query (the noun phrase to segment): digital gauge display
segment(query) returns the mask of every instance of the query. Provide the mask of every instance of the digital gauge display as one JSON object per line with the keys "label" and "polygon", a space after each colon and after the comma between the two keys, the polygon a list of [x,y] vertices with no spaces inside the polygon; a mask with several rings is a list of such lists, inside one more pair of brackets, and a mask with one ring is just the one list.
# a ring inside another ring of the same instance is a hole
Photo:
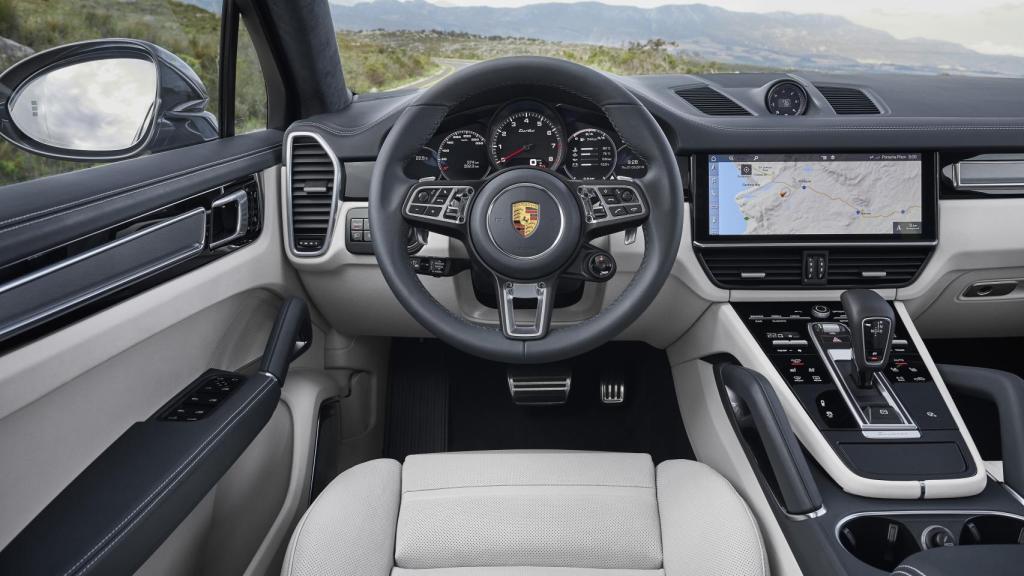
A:
{"label": "digital gauge display", "polygon": [[565,164],[565,172],[571,178],[585,180],[603,179],[609,177],[615,169],[617,158],[617,150],[614,142],[608,134],[598,129],[589,128],[578,131],[571,136],[568,142],[568,154]]}

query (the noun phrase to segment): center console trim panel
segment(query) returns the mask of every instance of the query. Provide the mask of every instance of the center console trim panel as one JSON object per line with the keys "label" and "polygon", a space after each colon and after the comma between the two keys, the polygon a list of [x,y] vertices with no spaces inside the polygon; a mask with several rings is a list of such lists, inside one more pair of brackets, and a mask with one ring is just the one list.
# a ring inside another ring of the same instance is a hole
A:
{"label": "center console trim panel", "polygon": [[730,303],[717,303],[712,305],[692,329],[672,347],[672,352],[679,351],[683,353],[670,359],[675,364],[720,353],[732,355],[744,366],[761,373],[774,388],[796,436],[830,477],[847,493],[870,498],[897,499],[918,499],[951,498],[973,496],[984,490],[987,480],[985,468],[977,449],[934,363],[902,302],[896,301],[894,305],[897,316],[905,324],[908,336],[918,349],[922,360],[934,377],[934,382],[963,438],[968,454],[963,455],[974,463],[974,473],[964,477],[922,480],[884,480],[862,476],[853,471],[839,456],[808,414],[800,401],[785,382],[736,311]]}

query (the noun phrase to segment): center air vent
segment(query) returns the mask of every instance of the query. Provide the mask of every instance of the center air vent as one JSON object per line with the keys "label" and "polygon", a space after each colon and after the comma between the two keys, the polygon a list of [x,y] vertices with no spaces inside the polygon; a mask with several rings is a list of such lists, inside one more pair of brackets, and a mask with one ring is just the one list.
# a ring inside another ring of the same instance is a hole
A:
{"label": "center air vent", "polygon": [[[851,246],[809,250],[798,247],[789,248],[741,247],[702,247],[698,253],[713,281],[720,286],[727,288],[802,288],[897,287],[909,285],[917,276],[931,254],[931,247],[894,247]],[[822,263],[815,260],[813,270],[821,270],[825,278],[809,272],[805,274],[804,267],[809,265],[808,256],[825,259]]]}
{"label": "center air vent", "polygon": [[325,252],[333,230],[341,179],[340,166],[335,156],[318,136],[308,133],[293,133],[289,135],[287,160],[289,199],[290,249],[298,256],[316,256]]}
{"label": "center air vent", "polygon": [[677,90],[676,94],[705,114],[715,116],[751,116],[750,112],[725,95],[708,86],[699,86],[701,87],[688,88]]}
{"label": "center air vent", "polygon": [[847,87],[815,85],[816,87],[826,99],[838,115],[859,115],[880,114],[880,110],[865,92],[859,89]]}

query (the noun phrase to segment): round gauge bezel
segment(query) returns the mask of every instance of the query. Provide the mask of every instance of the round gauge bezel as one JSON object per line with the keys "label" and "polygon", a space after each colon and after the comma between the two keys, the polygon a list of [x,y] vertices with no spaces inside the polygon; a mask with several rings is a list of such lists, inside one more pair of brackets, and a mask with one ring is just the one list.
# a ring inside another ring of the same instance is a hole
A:
{"label": "round gauge bezel", "polygon": [[[618,176],[622,176],[632,178],[638,178],[646,175],[648,168],[646,160],[641,157],[626,144],[622,143],[616,148],[616,164],[614,174]],[[638,176],[630,174],[625,174],[621,173],[621,169],[620,163],[623,157],[621,153],[624,149],[631,155],[640,160],[643,164],[643,174]]]}
{"label": "round gauge bezel", "polygon": [[[490,155],[486,149],[488,145],[487,140],[477,131],[470,129],[457,129],[445,136],[438,145],[436,152],[435,152],[438,164],[438,171],[442,179],[449,180],[478,180],[486,177],[491,170],[492,166],[489,161]],[[441,167],[442,162],[440,157],[441,151],[447,141],[455,135],[462,133],[469,133],[479,138],[484,143],[485,151],[485,161],[482,166],[483,173],[477,177],[457,178],[451,178]]]}
{"label": "round gauge bezel", "polygon": [[560,115],[550,107],[540,102],[531,100],[518,100],[510,103],[496,112],[489,124],[488,137],[486,141],[488,157],[492,166],[499,170],[510,167],[500,164],[494,149],[499,128],[507,122],[514,115],[524,113],[531,113],[538,114],[553,126],[557,132],[556,137],[559,145],[557,156],[551,165],[542,168],[556,172],[561,166],[566,156],[567,141],[565,125]]}
{"label": "round gauge bezel", "polygon": [[[619,146],[613,138],[605,131],[598,128],[588,127],[576,131],[566,139],[566,157],[568,157],[569,150],[571,150],[572,142],[576,137],[585,132],[598,132],[607,140],[611,147],[613,152],[613,160],[609,169],[605,174],[592,179],[597,180],[608,179],[614,175],[618,167],[618,156]],[[572,179],[581,179],[571,173],[569,163],[563,158],[562,168],[567,176]]]}
{"label": "round gauge bezel", "polygon": [[[791,80],[781,80],[771,85],[765,93],[765,106],[770,115],[775,116],[800,116],[806,114],[810,101],[810,96],[807,90],[798,82]],[[781,87],[788,85],[792,86],[801,92],[803,96],[801,105],[795,114],[775,114],[772,110],[772,96],[775,91]]]}
{"label": "round gauge bezel", "polygon": [[[405,168],[405,173],[411,177],[415,177],[418,179],[428,178],[432,176],[437,179],[443,178],[443,175],[440,169],[440,163],[438,159],[438,151],[431,147],[424,144],[417,152],[414,156],[410,158]],[[435,174],[424,176],[416,176],[409,173],[409,167],[418,161],[414,157],[424,150],[429,151],[433,158],[434,162],[433,170]]]}

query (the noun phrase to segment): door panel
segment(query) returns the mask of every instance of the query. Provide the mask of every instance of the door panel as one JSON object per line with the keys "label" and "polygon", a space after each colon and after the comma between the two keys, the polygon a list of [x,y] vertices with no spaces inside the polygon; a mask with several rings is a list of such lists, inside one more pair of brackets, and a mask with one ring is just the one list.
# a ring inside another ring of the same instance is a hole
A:
{"label": "door panel", "polygon": [[[133,424],[149,419],[157,409],[208,368],[235,370],[251,366],[260,358],[284,295],[304,293],[293,272],[286,264],[280,239],[279,169],[275,166],[260,174],[265,212],[262,232],[253,242],[158,284],[0,355],[0,463],[0,498],[4,503],[4,514],[0,515],[0,550],[6,547],[52,500]],[[263,518],[252,526],[253,532],[269,520]],[[245,549],[260,541],[262,535],[250,539]],[[272,450],[261,457],[270,458],[281,451]],[[287,460],[276,464],[289,471]],[[273,522],[275,514],[265,513]]]}

